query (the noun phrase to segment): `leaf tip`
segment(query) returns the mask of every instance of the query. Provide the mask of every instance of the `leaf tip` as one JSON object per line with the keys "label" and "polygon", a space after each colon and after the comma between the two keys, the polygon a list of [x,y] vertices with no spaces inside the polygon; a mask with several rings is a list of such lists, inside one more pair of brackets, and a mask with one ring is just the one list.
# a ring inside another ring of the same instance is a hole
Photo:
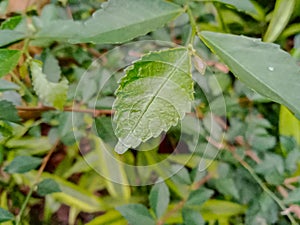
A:
{"label": "leaf tip", "polygon": [[124,145],[120,140],[115,147],[115,151],[119,154],[123,154],[124,153],[128,150],[128,147]]}

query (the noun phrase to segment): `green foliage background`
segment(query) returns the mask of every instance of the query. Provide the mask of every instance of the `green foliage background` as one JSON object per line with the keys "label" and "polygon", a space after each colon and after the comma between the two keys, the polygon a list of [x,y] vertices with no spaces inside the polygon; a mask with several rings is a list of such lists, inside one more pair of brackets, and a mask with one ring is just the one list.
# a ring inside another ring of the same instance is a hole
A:
{"label": "green foliage background", "polygon": [[[103,224],[160,225],[166,224],[215,225],[299,224],[300,212],[300,124],[299,120],[300,110],[300,0],[257,1],[243,0],[144,0],[87,0],[18,1],[4,0],[0,2],[1,25],[0,34],[0,159],[1,166],[0,187],[0,222],[6,225],[47,224],[76,224],[99,225]],[[168,48],[151,41],[167,41]],[[124,166],[120,161],[137,168]],[[150,166],[147,170],[136,166]],[[158,145],[162,134],[165,139]],[[180,136],[184,137],[184,142],[179,142]]]}

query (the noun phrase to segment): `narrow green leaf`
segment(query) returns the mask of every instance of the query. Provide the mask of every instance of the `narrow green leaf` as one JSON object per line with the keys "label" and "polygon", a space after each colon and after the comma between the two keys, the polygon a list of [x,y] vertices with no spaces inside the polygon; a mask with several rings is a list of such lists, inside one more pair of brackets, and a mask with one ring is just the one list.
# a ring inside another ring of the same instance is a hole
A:
{"label": "narrow green leaf", "polygon": [[295,4],[295,0],[288,0],[290,1],[282,0],[277,0],[276,2],[271,21],[265,34],[263,40],[267,42],[271,42],[275,41],[284,29],[288,23],[290,18],[292,15],[294,10]]}
{"label": "narrow green leaf", "polygon": [[15,219],[14,215],[8,211],[2,208],[0,208],[0,220],[1,224],[3,222],[10,221]]}
{"label": "narrow green leaf", "polygon": [[122,215],[117,211],[115,210],[111,210],[102,215],[95,218],[91,221],[86,224],[87,225],[103,225],[112,224],[114,222],[119,222],[117,223],[121,224],[123,223],[119,220],[124,220],[125,223],[123,224],[127,224],[127,223],[123,217],[122,219]]}
{"label": "narrow green leaf", "polygon": [[35,91],[41,100],[45,103],[55,107],[55,108],[62,109],[67,99],[68,85],[68,81],[65,79],[61,80],[59,83],[55,83],[51,82],[46,79],[46,75],[42,72],[42,67],[40,62],[36,60],[32,60],[30,64],[31,72],[32,73],[33,85]]}
{"label": "narrow green leaf", "polygon": [[29,156],[18,156],[14,158],[14,159],[4,170],[8,173],[25,173],[36,168],[42,163],[42,159],[40,158]]}
{"label": "narrow green leaf", "polygon": [[286,27],[280,36],[279,39],[283,40],[288,38],[289,36],[296,35],[300,32],[300,23],[295,23],[293,24],[292,24]]}
{"label": "narrow green leaf", "polygon": [[80,211],[89,212],[104,211],[108,209],[108,203],[106,204],[103,200],[99,198],[89,191],[78,185],[70,182],[56,175],[51,174],[44,172],[42,176],[42,178],[47,179],[51,179],[55,181],[59,186],[61,190],[61,192],[57,192],[52,194],[51,197],[60,202],[69,205],[70,207],[74,207]]}
{"label": "narrow green leaf", "polygon": [[120,43],[128,41],[136,37],[147,34],[147,33],[157,29],[173,19],[177,16],[183,13],[183,9],[175,4],[161,0],[142,1],[138,0],[111,0],[104,4],[102,9],[97,10],[91,18],[87,20],[84,24],[68,20],[57,20],[44,26],[36,35],[36,39],[45,39],[69,41],[74,43],[89,42],[100,44],[109,43]]}
{"label": "narrow green leaf", "polygon": [[43,181],[38,184],[37,189],[37,193],[41,196],[45,196],[45,195],[57,192],[61,192],[61,190],[58,184],[52,179],[44,179]]}
{"label": "narrow green leaf", "polygon": [[14,105],[10,102],[5,100],[1,100],[0,103],[0,112],[1,112],[0,116],[0,120],[2,120],[12,122],[18,122],[20,121],[20,117],[19,117],[16,109]]}
{"label": "narrow green leaf", "polygon": [[149,197],[150,205],[156,215],[157,218],[160,218],[164,213],[168,206],[170,199],[170,195],[169,190],[167,186],[164,182],[159,182],[161,183],[156,183],[152,188]]}
{"label": "narrow green leaf", "polygon": [[200,206],[205,202],[213,195],[214,191],[210,190],[211,189],[203,188],[204,187],[200,188],[191,192],[189,196],[185,205],[188,206]]}
{"label": "narrow green leaf", "polygon": [[117,199],[129,199],[131,194],[130,187],[123,184],[128,184],[128,179],[124,167],[123,163],[119,159],[120,156],[116,153],[115,153],[111,147],[103,143],[101,139],[97,137],[94,137],[94,147],[93,151],[97,154],[95,155],[98,161],[93,168],[95,168],[100,174],[106,178],[105,183],[108,191],[111,196]]}
{"label": "narrow green leaf", "polygon": [[141,223],[144,225],[155,225],[155,221],[154,220],[150,214],[148,210],[144,205],[138,204],[129,204],[121,206],[120,206],[116,208],[126,219],[129,223],[131,225],[140,225]]}
{"label": "narrow green leaf", "polygon": [[[16,50],[0,49],[0,77],[2,77],[11,71],[16,66],[21,55],[21,51]],[[1,30],[0,32],[0,38],[1,36]]]}
{"label": "narrow green leaf", "polygon": [[19,152],[30,154],[37,154],[44,153],[49,150],[50,150],[52,146],[49,141],[49,138],[45,136],[39,137],[22,137],[22,138],[14,136],[13,138],[9,139],[6,143],[6,147],[16,150]]}
{"label": "narrow green leaf", "polygon": [[296,141],[300,144],[300,122],[285,106],[281,106],[280,110],[279,121],[279,131],[280,135],[290,136],[294,137]]}
{"label": "narrow green leaf", "polygon": [[255,90],[262,95],[267,97],[274,101],[285,105],[292,110],[295,114],[300,116],[300,95],[294,94],[299,92],[300,86],[300,68],[288,53],[280,49],[278,45],[268,43],[264,43],[257,39],[241,36],[203,31],[200,36],[207,46],[225,62],[234,74],[238,78],[247,85]]}
{"label": "narrow green leaf", "polygon": [[2,47],[15,42],[25,38],[27,34],[13,30],[0,30],[0,47]]}
{"label": "narrow green leaf", "polygon": [[205,222],[200,213],[199,212],[199,211],[194,210],[187,207],[184,207],[182,210],[182,214],[184,225],[204,225],[205,223]]}
{"label": "narrow green leaf", "polygon": [[246,209],[246,207],[242,205],[228,201],[212,199],[207,201],[202,205],[201,210],[201,214],[205,220],[222,219],[228,218],[234,216],[245,213]]}
{"label": "narrow green leaf", "polygon": [[129,148],[134,148],[153,137],[157,137],[163,131],[167,131],[171,126],[175,126],[179,120],[183,119],[185,113],[190,111],[191,105],[193,98],[193,82],[190,72],[190,56],[187,48],[178,48],[149,53],[136,62],[126,70],[126,74],[122,79],[119,87],[116,93],[117,97],[114,103],[114,108],[116,112],[114,116],[114,120],[117,125],[115,132],[119,140],[115,149],[119,154],[123,153]]}

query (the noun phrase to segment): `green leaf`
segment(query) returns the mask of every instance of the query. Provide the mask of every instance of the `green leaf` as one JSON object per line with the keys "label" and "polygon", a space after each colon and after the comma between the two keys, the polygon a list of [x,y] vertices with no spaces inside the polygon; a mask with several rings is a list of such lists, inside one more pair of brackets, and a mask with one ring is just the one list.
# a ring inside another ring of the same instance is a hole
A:
{"label": "green leaf", "polygon": [[[50,174],[46,172],[43,172],[42,179],[46,179],[48,178],[52,179],[60,185],[61,192],[57,192],[45,197],[55,203],[55,205],[59,204],[65,204],[80,211],[92,213],[93,212],[105,211],[112,208],[116,203],[111,200],[113,199],[109,197],[103,198],[103,196],[100,197],[96,195],[84,184],[81,182],[75,184],[62,178],[61,176]],[[38,171],[33,171],[22,175],[23,181],[27,185],[34,185],[34,180],[36,176]],[[102,178],[94,174],[93,173],[92,177],[98,179],[102,180]],[[98,184],[98,190],[102,189],[101,180]]]}
{"label": "green leaf", "polygon": [[268,194],[264,193],[253,200],[246,213],[245,222],[246,225],[256,225],[260,223],[261,224],[277,224],[279,211],[278,212],[278,207],[276,203],[272,198],[270,198]]}
{"label": "green leaf", "polygon": [[111,196],[117,199],[130,199],[131,192],[130,188],[127,184],[128,184],[128,180],[126,172],[124,168],[124,164],[122,163],[119,155],[109,146],[103,143],[101,139],[95,136],[93,138],[94,142],[94,146],[93,150],[96,154],[97,161],[93,166],[94,169],[105,178],[105,182],[107,190]]}
{"label": "green leaf", "polygon": [[290,136],[294,137],[296,141],[300,144],[300,122],[286,107],[282,106],[281,106],[280,110],[279,123],[279,131],[280,135],[289,136]]}
{"label": "green leaf", "polygon": [[[13,69],[14,69],[18,62],[21,55],[21,51],[16,50],[0,49],[0,77],[2,77],[8,73]],[[0,38],[1,36],[1,30],[0,32]]]}
{"label": "green leaf", "polygon": [[298,188],[289,193],[288,197],[283,201],[287,204],[299,204],[300,202],[300,188]]}
{"label": "green leaf", "polygon": [[[15,42],[25,38],[27,34],[13,30],[0,30],[0,47],[2,47]],[[8,51],[7,49],[6,51]],[[10,51],[12,51],[11,49]],[[14,51],[16,51],[15,49]]]}
{"label": "green leaf", "polygon": [[126,219],[129,223],[131,225],[140,225],[141,223],[144,225],[155,225],[155,221],[154,220],[150,214],[148,210],[144,205],[138,204],[129,204],[121,206],[120,206],[116,208]]}
{"label": "green leaf", "polygon": [[205,202],[213,195],[214,191],[210,190],[211,189],[203,188],[204,187],[200,188],[191,192],[189,196],[185,205],[188,206],[200,206]]}
{"label": "green leaf", "polygon": [[0,120],[3,120],[11,122],[18,122],[20,121],[20,117],[19,117],[16,109],[14,105],[10,102],[5,100],[1,100],[0,103],[0,112],[1,112],[0,116]]}
{"label": "green leaf", "polygon": [[8,173],[25,173],[36,168],[42,163],[42,159],[40,158],[29,156],[18,156],[14,158],[14,159],[4,170]]}
{"label": "green leaf", "polygon": [[19,90],[20,88],[19,86],[12,82],[7,81],[3,79],[0,79],[0,92],[14,90]]}
{"label": "green leaf", "polygon": [[66,204],[72,207],[74,207],[80,211],[89,212],[103,211],[107,210],[108,204],[104,203],[104,200],[102,200],[86,189],[82,187],[77,184],[72,183],[56,175],[51,174],[44,172],[42,176],[42,178],[46,179],[49,178],[53,180],[58,183],[61,190],[61,192],[57,192],[52,194],[51,197],[52,197],[56,200],[64,204]]}
{"label": "green leaf", "polygon": [[42,56],[43,56],[43,62],[44,60],[43,67],[43,73],[47,76],[47,80],[48,80],[51,82],[58,82],[61,76],[61,71],[58,60],[53,56],[50,51],[46,51]]}
{"label": "green leaf", "polygon": [[6,143],[6,147],[16,150],[21,154],[39,154],[44,153],[51,149],[52,146],[49,141],[49,138],[45,136],[39,137],[28,137],[28,136],[20,138],[15,136],[13,138],[9,139]]}
{"label": "green leaf", "polygon": [[9,18],[2,23],[0,29],[5,30],[5,29],[12,30],[22,21],[23,17],[21,16],[16,16]]}
{"label": "green leaf", "polygon": [[238,10],[241,11],[253,14],[257,14],[257,10],[255,8],[253,4],[250,0],[242,0],[244,1],[238,0],[194,0],[196,1],[213,2],[220,2],[218,3],[226,4],[232,6]]}
{"label": "green leaf", "polygon": [[216,182],[216,187],[219,192],[225,195],[229,195],[235,198],[235,199],[239,199],[239,194],[236,186],[233,179],[229,178],[218,178],[220,179],[216,179],[215,184]]}
{"label": "green leaf", "polygon": [[159,0],[146,1],[132,0],[111,0],[104,5],[102,9],[97,10],[91,18],[87,20],[84,24],[68,20],[55,21],[45,26],[36,34],[36,38],[41,39],[64,40],[64,41],[68,40],[74,43],[90,42],[99,44],[120,43],[128,41],[134,38],[148,33],[155,30],[170,21],[183,12],[182,8],[170,2]]}
{"label": "green leaf", "polygon": [[242,205],[228,201],[212,199],[204,203],[201,208],[201,214],[205,220],[221,219],[228,218],[232,216],[234,216],[245,213],[246,209],[246,207]]}
{"label": "green leaf", "polygon": [[1,134],[5,137],[7,137],[13,135],[13,128],[8,123],[4,121],[0,121],[0,134]]}
{"label": "green leaf", "polygon": [[205,223],[205,222],[200,213],[198,212],[200,211],[193,210],[187,207],[184,207],[182,210],[182,214],[184,225],[204,225]]}
{"label": "green leaf", "polygon": [[164,182],[159,182],[161,183],[156,183],[152,188],[150,193],[149,198],[150,205],[153,210],[154,211],[157,218],[159,218],[163,215],[167,208],[170,200],[170,195],[169,190],[167,186]]}
{"label": "green leaf", "polygon": [[[91,19],[84,24],[84,37],[74,41],[77,42],[111,43],[121,43],[132,39],[139,36],[144,35],[151,31],[155,30],[176,17],[183,12],[182,8],[172,3],[159,0],[145,1],[129,0],[125,1],[121,0],[110,0],[106,6],[96,12]],[[109,21],[109,23],[101,22],[98,21]]]}
{"label": "green leaf", "polygon": [[37,193],[41,196],[45,196],[45,195],[57,192],[61,192],[61,190],[58,184],[52,179],[44,179],[43,181],[38,184],[37,189]]}
{"label": "green leaf", "polygon": [[40,62],[36,60],[32,60],[30,64],[31,72],[32,73],[33,85],[35,91],[41,100],[45,103],[55,107],[55,108],[62,109],[67,99],[68,86],[68,82],[65,78],[58,83],[51,82],[46,79],[46,75],[42,72],[42,67]]}
{"label": "green leaf", "polygon": [[97,129],[97,133],[98,135],[103,141],[111,146],[113,146],[117,143],[117,139],[113,131],[113,128],[111,118],[106,116],[100,116],[102,117],[97,117],[95,120],[95,128]]}
{"label": "green leaf", "polygon": [[268,43],[264,43],[257,39],[241,36],[203,31],[200,36],[207,46],[225,62],[234,74],[237,77],[248,86],[252,88],[262,95],[267,97],[274,101],[285,105],[289,108],[296,114],[300,115],[300,95],[294,94],[299,92],[300,84],[300,68],[288,53],[280,49],[278,45]]}
{"label": "green leaf", "polygon": [[276,171],[280,174],[283,174],[284,172],[284,165],[283,158],[280,156],[276,154],[272,153],[269,153],[265,155],[263,162],[256,165],[255,167],[255,171],[258,173],[263,174],[265,175],[270,173]]}
{"label": "green leaf", "polygon": [[0,208],[0,220],[1,224],[3,222],[14,220],[14,218],[15,218],[13,214],[6,210],[2,208]]}
{"label": "green leaf", "polygon": [[105,225],[115,223],[122,225],[123,223],[120,221],[124,221],[125,223],[123,224],[128,224],[127,223],[120,213],[118,211],[114,210],[110,210],[103,215],[97,217],[92,220],[85,225]]}
{"label": "green leaf", "polygon": [[294,10],[295,4],[295,0],[288,0],[290,1],[282,0],[277,0],[276,2],[271,21],[265,34],[263,40],[267,42],[271,42],[275,41],[284,29],[288,23],[290,18],[292,15]]}
{"label": "green leaf", "polygon": [[156,52],[152,52],[146,55],[126,69],[126,74],[122,79],[119,87],[116,93],[117,98],[114,103],[114,108],[116,112],[114,116],[114,120],[117,125],[115,132],[119,140],[115,150],[119,153],[124,153],[128,148],[137,147],[140,143],[148,140],[153,137],[157,137],[163,131],[167,131],[171,126],[175,126],[185,115],[185,113],[190,111],[193,98],[193,82],[190,72],[190,56],[187,48],[175,48]]}

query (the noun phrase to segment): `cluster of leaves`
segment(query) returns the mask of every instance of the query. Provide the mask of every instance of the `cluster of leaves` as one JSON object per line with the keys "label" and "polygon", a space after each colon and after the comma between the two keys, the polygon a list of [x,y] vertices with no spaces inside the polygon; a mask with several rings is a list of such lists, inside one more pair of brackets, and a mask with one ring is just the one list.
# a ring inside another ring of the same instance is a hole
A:
{"label": "cluster of leaves", "polygon": [[[300,34],[300,0],[259,1],[207,0],[141,1],[137,0],[83,1],[72,0],[50,1],[28,1],[24,8],[20,2],[4,0],[0,4],[3,19],[0,29],[0,158],[2,166],[0,205],[0,222],[7,224],[86,224],[90,225],[113,224],[185,224],[189,225],[220,224],[297,224],[300,214],[299,162],[300,158],[300,98],[297,94],[300,86]],[[141,41],[114,48],[118,45],[132,40]],[[168,43],[150,42],[144,40],[160,40]],[[67,205],[68,216],[61,215]],[[278,44],[286,49],[281,50]]]}

